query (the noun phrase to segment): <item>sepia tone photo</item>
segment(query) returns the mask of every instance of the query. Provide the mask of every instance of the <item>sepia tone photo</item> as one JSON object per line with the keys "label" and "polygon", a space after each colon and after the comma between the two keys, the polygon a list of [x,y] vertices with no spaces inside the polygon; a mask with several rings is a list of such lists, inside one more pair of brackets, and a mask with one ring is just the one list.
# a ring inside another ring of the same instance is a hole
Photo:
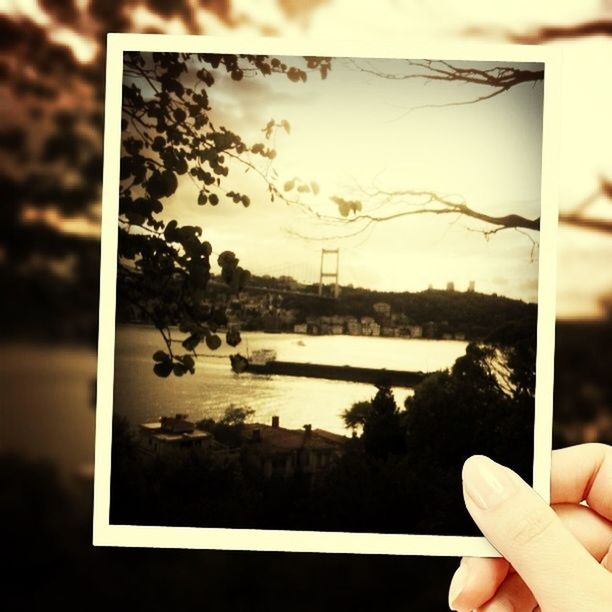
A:
{"label": "sepia tone photo", "polygon": [[[118,73],[120,108],[107,109],[103,249],[102,306],[100,346],[96,472],[96,520],[106,527],[120,526],[197,528],[218,535],[217,548],[233,530],[233,547],[254,548],[236,532],[311,534],[310,551],[325,534],[390,534],[452,538],[456,544],[483,540],[463,504],[460,467],[469,456],[482,453],[515,470],[544,494],[550,438],[551,309],[542,309],[543,258],[555,247],[550,220],[544,228],[543,171],[545,61],[303,53],[197,51],[206,45],[131,46],[122,41],[120,64],[109,62],[108,75]],[[174,540],[166,531],[164,545],[207,547],[206,538]],[[291,541],[270,539],[269,549],[292,550]],[[537,453],[541,455],[539,476],[534,478]]]}

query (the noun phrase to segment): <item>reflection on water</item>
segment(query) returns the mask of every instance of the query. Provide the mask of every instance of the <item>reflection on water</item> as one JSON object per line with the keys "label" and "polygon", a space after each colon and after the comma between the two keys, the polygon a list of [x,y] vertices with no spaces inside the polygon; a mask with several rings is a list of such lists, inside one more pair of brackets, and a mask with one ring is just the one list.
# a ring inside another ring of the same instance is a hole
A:
{"label": "reflection on water", "polygon": [[[275,349],[280,360],[411,370],[433,371],[448,367],[465,352],[466,342],[389,338],[373,338],[342,336],[310,336],[253,332],[243,334],[243,342],[236,350],[224,345],[217,351],[208,351],[198,361],[196,375],[161,379],[152,372],[152,354],[163,346],[158,332],[150,327],[134,326],[119,326],[116,337],[115,392],[115,411],[125,416],[133,423],[156,419],[163,414],[185,412],[194,420],[206,417],[218,418],[230,404],[255,408],[257,420],[268,422],[272,415],[280,415],[281,425],[295,429],[309,422],[315,427],[346,434],[340,414],[357,401],[370,399],[376,390],[370,385],[308,378],[244,374],[238,375],[231,371],[228,356],[237,350],[243,353],[261,348]],[[395,389],[397,403],[402,403],[410,391],[406,389]]]}

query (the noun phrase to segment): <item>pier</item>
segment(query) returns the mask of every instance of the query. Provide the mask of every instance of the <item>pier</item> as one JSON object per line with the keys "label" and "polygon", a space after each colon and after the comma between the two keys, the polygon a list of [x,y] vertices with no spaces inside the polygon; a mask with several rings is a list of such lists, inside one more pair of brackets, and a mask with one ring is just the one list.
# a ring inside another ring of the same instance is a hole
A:
{"label": "pier", "polygon": [[243,371],[265,375],[279,375],[318,378],[351,382],[360,382],[375,385],[382,384],[395,387],[415,388],[428,374],[418,371],[408,371],[379,369],[360,367],[305,363],[272,360],[265,363],[256,363],[250,362],[246,363]]}

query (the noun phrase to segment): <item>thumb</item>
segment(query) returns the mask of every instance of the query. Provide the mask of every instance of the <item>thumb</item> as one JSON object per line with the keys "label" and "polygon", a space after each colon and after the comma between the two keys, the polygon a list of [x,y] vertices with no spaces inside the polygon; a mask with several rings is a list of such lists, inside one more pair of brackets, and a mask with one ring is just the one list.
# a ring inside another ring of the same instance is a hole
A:
{"label": "thumb", "polygon": [[466,507],[482,532],[496,549],[508,560],[531,590],[542,609],[569,610],[582,609],[590,593],[601,593],[604,583],[608,581],[607,573],[563,525],[553,510],[513,471],[483,456],[469,457],[463,468],[463,484]]}

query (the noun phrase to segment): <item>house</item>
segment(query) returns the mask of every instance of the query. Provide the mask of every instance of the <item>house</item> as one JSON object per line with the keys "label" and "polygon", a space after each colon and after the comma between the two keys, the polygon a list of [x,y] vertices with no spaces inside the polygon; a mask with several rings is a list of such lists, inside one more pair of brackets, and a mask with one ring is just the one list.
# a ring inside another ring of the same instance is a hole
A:
{"label": "house", "polygon": [[357,336],[362,334],[361,322],[354,318],[352,318],[347,321],[347,333],[350,335]]}
{"label": "house", "polygon": [[313,479],[331,467],[343,453],[347,437],[319,429],[312,429],[311,425],[306,425],[301,429],[291,429],[280,427],[279,416],[273,416],[270,424],[248,423],[243,426],[241,434],[243,439],[243,455],[246,465],[261,474],[266,478],[279,478],[286,479],[298,477]]}
{"label": "house", "polygon": [[308,324],[306,323],[297,323],[299,324],[294,324],[293,329],[294,333],[304,334],[308,333]]}
{"label": "house", "polygon": [[419,325],[408,325],[407,328],[409,332],[410,337],[415,338],[421,338],[423,335],[423,327]]}
{"label": "house", "polygon": [[436,323],[432,321],[429,321],[424,324],[423,329],[423,336],[427,338],[432,338],[436,335],[437,331],[437,327]]}
{"label": "house", "polygon": [[373,309],[375,313],[387,317],[391,316],[391,305],[387,303],[382,302],[378,302],[373,305]]}
{"label": "house", "polygon": [[188,421],[186,414],[177,413],[174,417],[162,416],[158,421],[143,423],[139,425],[139,444],[140,450],[149,455],[167,455],[181,453],[191,450],[206,450],[210,449],[214,441],[210,433],[196,429],[195,423]]}
{"label": "house", "polygon": [[310,335],[320,335],[321,333],[320,327],[318,324],[314,323],[307,323],[307,333]]}

